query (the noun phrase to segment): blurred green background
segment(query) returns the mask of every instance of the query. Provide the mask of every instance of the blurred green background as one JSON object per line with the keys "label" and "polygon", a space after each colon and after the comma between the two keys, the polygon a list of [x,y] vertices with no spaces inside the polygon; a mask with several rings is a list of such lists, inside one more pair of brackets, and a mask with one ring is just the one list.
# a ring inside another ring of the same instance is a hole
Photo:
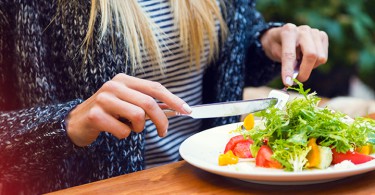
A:
{"label": "blurred green background", "polygon": [[[314,70],[309,80],[304,83],[305,87],[310,88],[321,96],[332,97],[348,95],[351,78],[357,77],[371,89],[375,90],[375,13],[374,9],[375,5],[375,0],[316,0],[312,1],[294,0],[257,0],[257,9],[262,13],[267,21],[271,21],[290,22],[299,25],[306,24],[312,27],[317,28],[326,32],[330,38],[329,57],[327,64],[320,67]],[[280,77],[269,84],[272,87],[281,87]]]}

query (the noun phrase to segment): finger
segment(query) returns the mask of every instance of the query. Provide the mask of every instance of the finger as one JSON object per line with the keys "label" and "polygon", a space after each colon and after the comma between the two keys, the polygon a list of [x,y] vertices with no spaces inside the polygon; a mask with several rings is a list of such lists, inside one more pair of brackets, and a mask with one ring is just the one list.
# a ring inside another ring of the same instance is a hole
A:
{"label": "finger", "polygon": [[275,43],[271,45],[271,49],[270,50],[271,56],[273,56],[273,58],[270,58],[275,61],[280,62],[280,59],[282,59],[282,48],[280,43]]}
{"label": "finger", "polygon": [[327,33],[323,31],[320,31],[320,38],[321,36],[322,45],[324,49],[324,53],[326,60],[328,59],[329,43],[329,39]]}
{"label": "finger", "polygon": [[162,103],[160,103],[158,104],[161,109],[173,109],[171,107],[166,104]]}
{"label": "finger", "polygon": [[101,131],[106,131],[112,134],[116,137],[120,139],[128,137],[131,131],[131,128],[118,120],[117,120],[112,116],[106,113],[105,111],[98,107],[95,107],[90,110],[88,117],[90,122],[90,124]]}
{"label": "finger", "polygon": [[132,130],[138,133],[144,130],[145,124],[145,111],[141,108],[125,101],[122,101],[112,94],[106,93],[100,93],[96,98],[97,102],[105,111],[116,119],[120,120],[121,119],[126,119],[131,125]]}
{"label": "finger", "polygon": [[[102,89],[110,91],[118,98],[131,104],[133,104],[143,109],[146,114],[148,115],[155,125],[157,129],[159,136],[163,137],[166,135],[168,127],[168,120],[166,116],[155,100],[150,96],[136,90],[129,88],[122,83],[115,81],[108,81],[103,85]],[[145,114],[142,119],[145,120]]]}
{"label": "finger", "polygon": [[323,41],[322,40],[320,31],[316,29],[312,29],[311,32],[313,40],[313,41],[315,44],[316,50],[318,57],[314,66],[314,68],[315,68],[322,64],[326,63],[327,59],[326,52],[325,54],[325,49],[323,45]]}
{"label": "finger", "polygon": [[316,62],[318,58],[318,54],[317,53],[315,44],[311,34],[311,28],[307,26],[303,26],[299,27],[299,36],[298,40],[301,50],[302,55],[302,59],[300,67],[300,71],[298,76],[298,80],[302,82],[306,81],[309,77],[313,68],[314,68]]}
{"label": "finger", "polygon": [[173,94],[162,85],[159,83],[142,79],[137,78],[122,74],[123,75],[119,75],[120,78],[123,83],[128,87],[141,92],[159,100],[164,103],[171,107],[172,109],[177,111],[183,114],[188,114],[191,112],[191,108],[189,107],[187,103],[177,96]]}
{"label": "finger", "polygon": [[292,77],[296,60],[296,56],[297,36],[297,30],[295,25],[293,24],[287,24],[282,27],[281,33],[282,53],[281,61],[282,65],[282,78],[284,85],[290,86],[293,85]]}
{"label": "finger", "polygon": [[[151,97],[135,90],[130,90],[125,93],[135,98],[126,99],[128,102],[136,105],[142,108],[144,111],[154,123],[157,129],[158,133],[159,136],[162,137],[166,136],[169,122],[168,119],[164,113],[155,100]],[[144,120],[145,119],[145,115],[144,114],[143,119]]]}

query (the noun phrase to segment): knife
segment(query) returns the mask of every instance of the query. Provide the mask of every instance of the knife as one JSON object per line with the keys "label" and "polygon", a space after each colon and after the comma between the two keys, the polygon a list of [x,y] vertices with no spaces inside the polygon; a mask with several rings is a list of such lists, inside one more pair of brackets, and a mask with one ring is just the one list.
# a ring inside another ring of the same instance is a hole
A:
{"label": "knife", "polygon": [[[167,117],[180,116],[188,116],[196,119],[207,118],[226,117],[252,113],[266,109],[276,104],[278,100],[277,98],[266,98],[262,99],[257,99],[237,101],[233,101],[217,103],[197,105],[195,106],[191,106],[192,112],[189,114],[182,114],[174,110],[168,109],[163,109],[163,110]],[[145,119],[150,119],[147,115]]]}

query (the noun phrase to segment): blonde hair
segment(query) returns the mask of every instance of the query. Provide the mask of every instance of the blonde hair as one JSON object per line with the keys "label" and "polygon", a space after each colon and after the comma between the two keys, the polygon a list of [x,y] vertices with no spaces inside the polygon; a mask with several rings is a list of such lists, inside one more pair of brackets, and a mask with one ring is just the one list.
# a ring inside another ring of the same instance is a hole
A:
{"label": "blonde hair", "polygon": [[[156,67],[163,71],[163,58],[161,50],[164,41],[158,41],[163,39],[163,34],[157,26],[147,15],[138,4],[137,0],[91,0],[91,7],[90,16],[87,33],[83,43],[87,49],[93,38],[94,28],[98,13],[100,13],[100,33],[101,39],[108,32],[113,33],[114,29],[122,33],[125,46],[127,50],[127,60],[129,61],[133,71],[137,68],[142,68],[142,59],[146,57],[146,59],[151,60]],[[179,30],[180,40],[184,53],[190,56],[190,61],[200,67],[201,53],[203,50],[206,38],[208,40],[209,52],[208,60],[210,61],[216,58],[219,51],[219,39],[215,26],[217,20],[220,24],[221,40],[224,40],[227,33],[227,27],[221,14],[220,7],[215,0],[170,0],[172,12],[175,18],[175,23]]]}

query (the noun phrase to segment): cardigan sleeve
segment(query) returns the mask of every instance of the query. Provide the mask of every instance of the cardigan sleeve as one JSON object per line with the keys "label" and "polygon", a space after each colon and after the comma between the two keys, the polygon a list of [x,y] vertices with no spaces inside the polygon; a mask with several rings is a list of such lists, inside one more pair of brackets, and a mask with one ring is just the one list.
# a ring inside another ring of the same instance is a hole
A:
{"label": "cardigan sleeve", "polygon": [[247,16],[249,25],[247,31],[249,39],[248,45],[247,54],[245,58],[245,73],[246,71],[245,80],[245,85],[250,86],[260,86],[265,84],[277,76],[281,72],[281,67],[280,63],[273,61],[267,57],[265,53],[261,44],[260,39],[263,33],[267,30],[273,27],[278,27],[283,25],[283,23],[275,22],[271,22],[267,23],[261,14],[257,9],[256,11],[255,1],[250,1],[250,5],[248,7],[247,14],[244,14]]}
{"label": "cardigan sleeve", "polygon": [[38,107],[13,111],[0,111],[0,150],[1,154],[0,161],[0,181],[15,181],[20,178],[35,176],[40,176],[44,172],[58,163],[61,159],[66,158],[69,154],[85,149],[77,147],[71,142],[66,133],[66,129],[64,123],[64,119],[71,109],[81,102],[81,100],[75,100],[63,104],[51,105],[43,107]]}
{"label": "cardigan sleeve", "polygon": [[[225,16],[228,27],[229,33],[221,48],[218,60],[214,62],[212,66],[209,66],[205,73],[203,85],[203,102],[207,103],[228,101],[232,101],[242,99],[244,86],[249,85],[256,86],[265,84],[274,78],[280,71],[280,65],[268,59],[262,49],[259,39],[263,32],[273,26],[271,23],[266,23],[260,13],[256,9],[254,0],[234,0],[232,1],[225,1]],[[206,119],[204,123],[203,129],[215,126],[236,122],[238,122],[239,117],[227,117],[223,118]]]}
{"label": "cardigan sleeve", "polygon": [[79,153],[88,149],[78,147],[73,144],[67,136],[64,120],[70,110],[83,101],[78,99],[59,104],[53,104],[45,106],[26,108],[20,105],[18,96],[17,75],[13,65],[15,55],[12,54],[15,48],[12,44],[14,38],[12,32],[12,26],[10,12],[2,8],[10,8],[2,1],[0,4],[0,183],[14,182],[26,178],[38,177],[46,173],[46,170],[50,169],[63,159],[73,153]]}
{"label": "cardigan sleeve", "polygon": [[265,84],[280,74],[281,70],[281,63],[273,61],[267,57],[264,51],[261,43],[260,38],[263,33],[270,28],[279,26],[284,25],[281,23],[265,23],[259,31],[255,32],[253,38],[253,42],[250,44],[245,61],[246,66],[245,67],[246,73],[245,78],[245,86],[260,86]]}
{"label": "cardigan sleeve", "polygon": [[11,53],[12,48],[11,44],[13,37],[11,31],[10,32],[11,27],[9,13],[5,11],[6,3],[2,1],[0,3],[0,110],[9,109],[15,106],[16,98],[12,97],[12,92],[16,89],[15,85],[15,81],[16,75],[12,69],[11,62],[14,57]]}

